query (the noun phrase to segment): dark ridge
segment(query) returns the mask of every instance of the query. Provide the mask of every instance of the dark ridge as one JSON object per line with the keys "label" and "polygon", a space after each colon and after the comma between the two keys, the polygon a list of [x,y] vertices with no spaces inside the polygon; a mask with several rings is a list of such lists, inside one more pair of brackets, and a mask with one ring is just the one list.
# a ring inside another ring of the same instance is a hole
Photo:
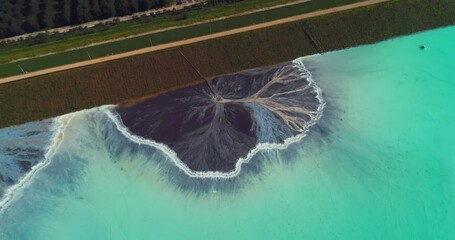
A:
{"label": "dark ridge", "polygon": [[40,149],[36,149],[32,147],[23,148],[21,147],[7,147],[5,151],[7,155],[13,156],[16,155],[20,157],[31,158],[35,158],[39,156],[44,154],[42,150]]}
{"label": "dark ridge", "polygon": [[322,53],[322,51],[318,44],[316,40],[313,36],[309,28],[308,24],[304,23],[302,27],[303,27],[303,30],[305,34],[311,42],[313,46],[314,46],[318,53]]}
{"label": "dark ridge", "polygon": [[24,135],[27,137],[33,136],[37,135],[41,133],[41,131],[32,131],[28,132]]}
{"label": "dark ridge", "polygon": [[23,150],[21,149],[23,148],[15,147],[7,147],[6,151],[5,149],[6,154],[11,155],[15,155]]}
{"label": "dark ridge", "polygon": [[13,179],[11,177],[7,177],[6,182],[8,185],[11,185],[15,183]]}
{"label": "dark ridge", "polygon": [[32,165],[31,162],[22,160],[17,162],[19,163],[19,165],[23,171],[23,172],[27,172],[31,170]]}

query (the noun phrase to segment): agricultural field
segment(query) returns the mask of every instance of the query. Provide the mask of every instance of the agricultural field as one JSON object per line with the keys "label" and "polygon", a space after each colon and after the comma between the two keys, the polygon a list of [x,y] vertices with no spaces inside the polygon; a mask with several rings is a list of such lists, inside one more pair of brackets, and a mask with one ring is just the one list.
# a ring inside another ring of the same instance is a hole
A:
{"label": "agricultural field", "polygon": [[[433,0],[396,0],[364,8],[328,15],[210,40],[180,47],[131,57],[114,61],[37,77],[27,80],[0,85],[0,102],[2,102],[0,127],[51,117],[78,110],[106,104],[118,103],[132,99],[155,94],[202,81],[180,54],[179,49],[206,78],[251,68],[270,65],[317,53],[318,50],[305,31],[310,31],[318,46],[325,52],[376,42],[394,37],[434,28],[455,24],[455,1],[438,0],[436,5]],[[181,36],[186,32],[180,32]]]}
{"label": "agricultural field", "polygon": [[0,58],[0,65],[14,60],[58,52],[116,39],[123,38],[162,29],[190,24],[244,12],[291,2],[296,0],[244,0],[234,4],[221,4],[206,6],[202,2],[184,11],[178,11],[169,13],[144,15],[131,21],[127,21],[121,22],[113,21],[106,24],[100,24],[91,28],[83,28],[64,33],[45,34],[41,34],[33,38],[29,38],[16,42],[11,42],[0,44],[0,51],[4,53]]}
{"label": "agricultural field", "polygon": [[50,28],[83,23],[95,20],[127,15],[137,12],[144,11],[154,8],[164,7],[169,1],[163,0],[64,0],[20,0],[12,1],[10,0],[0,1],[0,30],[0,38],[9,37]]}
{"label": "agricultural field", "polygon": [[[144,19],[137,22],[126,22],[99,33],[75,37],[76,38],[57,44],[51,42],[40,45],[30,47],[6,48],[0,56],[0,63],[7,63],[0,66],[0,78],[15,75],[22,74],[22,70],[29,72],[61,65],[73,63],[81,61],[134,50],[151,46],[205,35],[274,20],[350,3],[357,2],[359,0],[338,0],[334,1],[322,0],[320,1],[312,1],[283,7],[220,20],[145,35],[127,39],[102,44],[70,51],[8,63],[13,60],[34,56],[50,52],[57,52],[66,49],[75,47],[86,46],[92,43],[109,39],[114,35],[118,37],[125,35],[137,34],[145,31],[147,26],[170,26],[176,22],[175,17],[170,16],[156,17],[149,23],[143,23]],[[205,8],[189,12],[189,17],[185,20],[179,20],[181,24],[191,23],[194,19],[201,20],[210,17],[218,17],[217,12],[230,13],[237,7],[246,10],[246,5],[242,7],[241,2],[229,5],[229,11],[216,6],[209,8]]]}

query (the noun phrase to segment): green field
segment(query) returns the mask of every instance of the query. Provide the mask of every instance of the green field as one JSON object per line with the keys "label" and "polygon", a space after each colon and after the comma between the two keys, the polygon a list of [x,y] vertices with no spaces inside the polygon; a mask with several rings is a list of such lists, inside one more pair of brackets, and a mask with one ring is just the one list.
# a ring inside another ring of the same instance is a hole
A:
{"label": "green field", "polygon": [[72,32],[48,35],[44,41],[36,45],[33,40],[27,40],[16,43],[4,45],[0,45],[0,64],[5,64],[20,59],[41,56],[46,54],[66,51],[71,49],[75,49],[103,42],[127,37],[168,28],[187,25],[240,13],[262,8],[295,1],[296,0],[245,0],[241,2],[233,4],[224,4],[207,7],[200,6],[188,11],[186,19],[182,19],[184,13],[176,14],[165,14],[145,17],[131,21],[120,22],[103,26],[97,26],[87,29],[82,29]]}
{"label": "green field", "polygon": [[[191,38],[228,30],[297,15],[317,10],[352,3],[360,0],[314,0],[309,2],[269,10],[225,19],[166,31],[94,46],[25,60],[0,65],[0,78],[5,77],[22,74],[21,67],[25,71],[30,72],[48,68],[81,61],[105,56],[134,50],[150,46],[151,44],[156,45],[181,40],[187,38]],[[194,19],[203,20],[204,18],[219,17],[216,13],[219,12],[213,8],[206,8],[190,12],[189,19]],[[121,29],[129,29],[129,34],[139,33],[144,30],[146,25],[153,25],[153,23],[147,24],[137,24],[135,27],[133,21],[132,25],[126,25]],[[19,54],[24,49],[13,49],[2,53],[0,58],[12,60],[9,56],[16,56],[26,57]],[[230,8],[223,13],[245,10],[247,5],[242,5],[238,3],[222,6],[225,8]],[[105,33],[100,33],[93,36],[102,40],[105,34],[110,36],[115,33],[115,29],[110,29],[111,34]],[[83,42],[88,40],[86,36],[80,36],[77,41]],[[36,52],[28,52],[36,55],[39,51],[39,46],[37,46]],[[202,15],[197,17],[198,13]],[[182,24],[186,24],[182,20]]]}

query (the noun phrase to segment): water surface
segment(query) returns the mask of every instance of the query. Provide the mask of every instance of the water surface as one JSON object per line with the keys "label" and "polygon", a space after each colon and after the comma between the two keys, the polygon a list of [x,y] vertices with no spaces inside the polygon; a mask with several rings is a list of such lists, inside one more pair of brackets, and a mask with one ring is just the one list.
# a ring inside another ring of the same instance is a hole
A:
{"label": "water surface", "polygon": [[284,149],[278,149],[258,152],[236,178],[212,180],[191,178],[177,168],[166,152],[147,145],[134,143],[118,130],[106,113],[107,107],[89,110],[61,117],[57,120],[63,127],[53,130],[61,133],[57,148],[53,150],[50,163],[42,167],[27,184],[15,193],[0,217],[0,239],[289,239],[455,239],[455,123],[455,70],[452,63],[455,56],[455,26],[417,34],[384,42],[297,60],[305,65],[322,91],[326,104],[322,118],[308,132],[306,137]]}

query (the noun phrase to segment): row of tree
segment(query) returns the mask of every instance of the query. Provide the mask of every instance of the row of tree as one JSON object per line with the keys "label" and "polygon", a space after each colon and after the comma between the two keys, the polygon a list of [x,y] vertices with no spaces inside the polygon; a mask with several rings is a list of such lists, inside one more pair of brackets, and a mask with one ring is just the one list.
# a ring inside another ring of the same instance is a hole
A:
{"label": "row of tree", "polygon": [[238,2],[243,0],[209,0],[209,2],[208,0],[209,4],[216,5],[214,4],[229,3],[233,3]]}
{"label": "row of tree", "polygon": [[112,17],[127,15],[133,13],[161,7],[165,6],[167,0],[0,0],[0,39],[3,38],[55,27],[78,24],[94,20],[104,19]]}

